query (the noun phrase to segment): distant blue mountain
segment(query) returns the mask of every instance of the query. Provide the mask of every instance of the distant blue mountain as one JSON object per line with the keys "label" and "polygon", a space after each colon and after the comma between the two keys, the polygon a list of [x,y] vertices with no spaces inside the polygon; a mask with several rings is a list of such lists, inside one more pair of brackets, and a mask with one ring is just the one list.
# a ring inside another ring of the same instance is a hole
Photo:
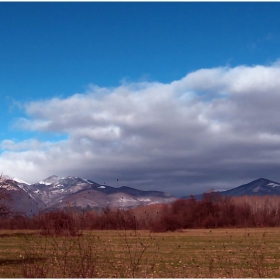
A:
{"label": "distant blue mountain", "polygon": [[[280,183],[263,178],[261,178],[251,182],[232,189],[224,191],[218,191],[219,194],[232,197],[239,196],[255,196],[276,195],[280,195]],[[196,199],[201,199],[203,195],[204,194],[195,195]],[[191,196],[185,196],[181,198],[188,198]]]}

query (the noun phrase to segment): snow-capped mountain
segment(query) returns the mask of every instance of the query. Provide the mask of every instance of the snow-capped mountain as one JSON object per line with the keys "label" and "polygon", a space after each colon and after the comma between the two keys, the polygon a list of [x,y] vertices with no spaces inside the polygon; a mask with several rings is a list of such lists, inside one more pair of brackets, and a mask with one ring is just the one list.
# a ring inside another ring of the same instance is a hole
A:
{"label": "snow-capped mountain", "polygon": [[62,178],[59,177],[55,175],[53,175],[39,182],[38,183],[38,184],[47,185],[51,185],[57,183],[58,181],[62,179]]}
{"label": "snow-capped mountain", "polygon": [[[280,195],[280,183],[263,178],[259,178],[261,179],[258,179],[248,183],[232,189],[224,191],[217,191],[219,194],[229,196],[255,196],[276,195]],[[198,194],[200,195],[195,195],[198,199],[202,198],[203,194]],[[187,198],[190,196],[184,196],[186,197],[181,197],[183,198]]]}
{"label": "snow-capped mountain", "polygon": [[112,207],[134,207],[146,204],[161,203],[166,203],[174,201],[175,198],[169,194],[155,191],[142,191],[127,187],[116,188],[106,185],[102,185],[90,180],[72,176],[64,177],[59,177],[54,175],[30,186],[35,194],[49,207],[63,207],[68,204],[83,208],[88,207],[100,207],[102,208],[107,206]]}
{"label": "snow-capped mountain", "polygon": [[31,191],[39,198],[45,203],[46,207],[52,207],[56,206],[65,200],[65,198],[69,195],[88,188],[93,185],[99,185],[89,180],[85,180],[77,177],[70,177],[72,176],[64,177],[60,177],[53,175],[41,181],[30,186]]}
{"label": "snow-capped mountain", "polygon": [[[115,188],[107,185],[101,185],[91,180],[72,176],[64,177],[60,177],[53,175],[34,184],[29,184],[19,179],[14,180],[8,179],[10,183],[10,188],[14,187],[18,191],[24,192],[31,199],[38,209],[32,210],[32,213],[38,212],[39,209],[62,208],[68,206],[73,206],[83,208],[103,208],[107,207],[114,208],[114,207],[123,208],[137,207],[138,206],[159,203],[168,203],[173,202],[176,198],[169,194],[158,191],[143,191],[124,186],[119,188]],[[22,201],[22,208],[24,208],[24,204]]]}
{"label": "snow-capped mountain", "polygon": [[31,185],[30,184],[22,180],[15,177],[13,178],[12,179],[12,180],[17,182],[18,183],[27,185]]}
{"label": "snow-capped mountain", "polygon": [[33,193],[28,191],[28,185],[22,186],[26,183],[20,183],[12,179],[6,178],[8,179],[1,180],[1,184],[0,187],[5,191],[9,198],[4,203],[9,206],[14,213],[24,214],[28,216],[31,216],[38,213],[43,206],[44,205],[41,200],[36,198],[33,194]]}
{"label": "snow-capped mountain", "polygon": [[[62,208],[68,206],[73,206],[81,208],[103,208],[107,207],[114,208],[131,208],[139,206],[160,203],[171,203],[177,199],[170,194],[158,191],[144,191],[125,186],[117,188],[103,184],[99,184],[91,180],[72,176],[64,177],[60,177],[53,175],[34,184],[29,184],[17,178],[12,179],[8,177],[2,180],[0,187],[11,194],[12,202],[9,202],[13,211],[23,213],[29,216],[38,213],[39,211],[54,208]],[[226,191],[218,191],[222,195],[232,196],[255,195],[259,196],[270,195],[280,195],[280,183],[266,179],[261,178],[248,183]],[[202,194],[196,196],[199,200],[202,196]]]}
{"label": "snow-capped mountain", "polygon": [[252,195],[256,196],[273,195],[280,195],[280,183],[263,178],[261,178],[251,182],[229,190],[222,192],[221,193],[221,194],[229,196],[237,196]]}

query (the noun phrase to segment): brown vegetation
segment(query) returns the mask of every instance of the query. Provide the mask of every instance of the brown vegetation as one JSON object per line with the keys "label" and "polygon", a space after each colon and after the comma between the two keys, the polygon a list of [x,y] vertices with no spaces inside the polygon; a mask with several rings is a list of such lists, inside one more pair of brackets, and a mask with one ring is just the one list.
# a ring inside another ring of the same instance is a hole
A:
{"label": "brown vegetation", "polygon": [[158,204],[126,210],[120,209],[111,209],[107,208],[102,211],[92,210],[86,210],[82,211],[69,208],[62,210],[58,210],[47,213],[43,212],[32,217],[26,217],[18,214],[10,216],[2,216],[0,220],[0,228],[5,229],[39,229],[42,234],[70,235],[73,236],[78,234],[79,230],[129,230],[144,229],[156,232],[173,231],[180,229],[199,228],[216,228],[269,227],[278,227],[280,224],[280,196],[274,196],[257,197],[251,196],[235,197],[233,198],[222,196],[215,192],[204,194],[203,199],[197,200],[194,196],[187,199],[179,199],[170,204]]}
{"label": "brown vegetation", "polygon": [[215,192],[205,194],[201,200],[197,200],[193,197],[186,199],[180,199],[169,205],[165,205],[161,213],[160,217],[154,225],[153,230],[158,231],[173,231],[177,229],[198,228],[230,228],[235,227],[239,228],[244,227],[278,227],[280,223],[280,214],[279,210],[280,202],[280,197],[276,196],[266,196],[262,197],[252,196],[235,197],[233,198],[222,196]]}
{"label": "brown vegetation", "polygon": [[[272,250],[276,244],[270,244],[273,239],[269,238],[263,233],[260,240],[248,233],[241,239],[232,240],[232,232],[238,233],[236,229],[228,232],[228,228],[243,228],[278,227],[280,222],[280,196],[268,196],[262,197],[246,196],[233,198],[222,196],[217,193],[207,193],[198,201],[194,196],[187,199],[179,199],[170,204],[158,204],[126,210],[122,209],[82,210],[69,207],[48,212],[42,212],[31,217],[27,217],[18,213],[12,213],[6,205],[9,198],[5,185],[0,191],[0,229],[8,229],[17,230],[30,229],[34,230],[30,234],[20,233],[14,238],[22,237],[26,239],[22,242],[20,259],[13,259],[14,263],[20,264],[20,275],[24,277],[41,278],[58,277],[71,278],[116,277],[120,278],[149,277],[201,277],[218,277],[222,276],[235,277],[245,276],[264,277],[279,275],[278,270],[278,252]],[[205,228],[227,228],[223,230],[215,230],[215,236],[210,229],[210,235],[206,241],[198,233],[206,234]],[[6,230],[0,237],[13,238]],[[169,241],[168,245],[158,245],[159,236],[161,242]],[[13,264],[8,258],[3,260],[5,265]],[[187,261],[185,252],[194,252]],[[222,235],[216,240],[219,231]],[[166,260],[169,255],[171,260]],[[171,252],[170,246],[174,247]],[[191,231],[185,229],[196,229]],[[190,234],[195,231],[194,236]],[[158,236],[156,240],[154,235]]]}

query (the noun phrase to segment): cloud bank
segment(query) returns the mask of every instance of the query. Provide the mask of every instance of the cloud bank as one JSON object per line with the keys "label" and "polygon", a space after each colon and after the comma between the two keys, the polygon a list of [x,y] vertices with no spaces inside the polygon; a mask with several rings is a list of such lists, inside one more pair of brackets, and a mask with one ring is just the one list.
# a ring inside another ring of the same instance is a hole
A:
{"label": "cloud bank", "polygon": [[14,125],[19,129],[68,135],[66,140],[53,142],[42,142],[31,138],[21,142],[16,142],[9,139],[2,141],[1,146],[4,151],[0,156],[0,164],[1,172],[27,181],[34,182],[53,174],[64,176],[74,175],[117,186],[117,178],[120,185],[125,185],[146,190],[151,189],[162,190],[177,195],[195,194],[214,188],[231,188],[263,176],[280,182],[280,63],[275,63],[269,66],[254,66],[222,67],[210,69],[202,69],[188,74],[180,80],[165,84],[157,82],[124,83],[114,88],[103,88],[92,85],[87,92],[64,98],[58,98],[28,103],[24,105],[26,117],[18,120]]}

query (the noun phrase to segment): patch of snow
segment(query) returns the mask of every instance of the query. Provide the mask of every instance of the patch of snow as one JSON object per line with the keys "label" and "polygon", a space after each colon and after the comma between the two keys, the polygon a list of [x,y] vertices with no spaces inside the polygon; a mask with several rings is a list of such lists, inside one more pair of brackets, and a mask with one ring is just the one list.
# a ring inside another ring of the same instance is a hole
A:
{"label": "patch of snow", "polygon": [[261,187],[259,186],[255,187],[252,191],[254,192],[258,192],[259,191]]}
{"label": "patch of snow", "polygon": [[4,188],[8,190],[16,190],[16,191],[19,189],[11,185],[7,184],[7,185],[4,184],[0,186],[2,187],[0,188]]}
{"label": "patch of snow", "polygon": [[103,186],[99,186],[98,188],[105,189],[107,187]]}
{"label": "patch of snow", "polygon": [[158,202],[153,201],[148,204],[149,205],[158,204],[160,202]]}
{"label": "patch of snow", "polygon": [[77,186],[85,186],[87,185],[83,182],[80,183],[80,182],[75,185]]}
{"label": "patch of snow", "polygon": [[150,198],[142,197],[138,198],[139,201],[145,202],[149,202],[152,200]]}
{"label": "patch of snow", "polygon": [[74,192],[80,191],[80,190],[84,189],[84,184],[82,185],[77,185],[79,184],[76,185],[72,187],[71,186],[71,191]]}
{"label": "patch of snow", "polygon": [[62,189],[58,189],[60,190],[53,190],[52,193],[55,194],[64,192],[64,190]]}
{"label": "patch of snow", "polygon": [[52,185],[52,183],[44,182],[45,181],[40,181],[39,184],[50,185]]}
{"label": "patch of snow", "polygon": [[273,182],[270,183],[266,185],[272,187],[274,188],[275,187],[280,187],[280,185],[275,183],[271,183]]}
{"label": "patch of snow", "polygon": [[16,178],[11,179],[19,183],[23,183],[28,185],[32,185],[22,180],[15,177]]}
{"label": "patch of snow", "polygon": [[86,179],[81,179],[87,183],[92,184],[93,184],[93,183]]}
{"label": "patch of snow", "polygon": [[129,202],[133,202],[136,200],[132,198],[121,197],[123,198],[120,198],[116,201],[124,203]]}

